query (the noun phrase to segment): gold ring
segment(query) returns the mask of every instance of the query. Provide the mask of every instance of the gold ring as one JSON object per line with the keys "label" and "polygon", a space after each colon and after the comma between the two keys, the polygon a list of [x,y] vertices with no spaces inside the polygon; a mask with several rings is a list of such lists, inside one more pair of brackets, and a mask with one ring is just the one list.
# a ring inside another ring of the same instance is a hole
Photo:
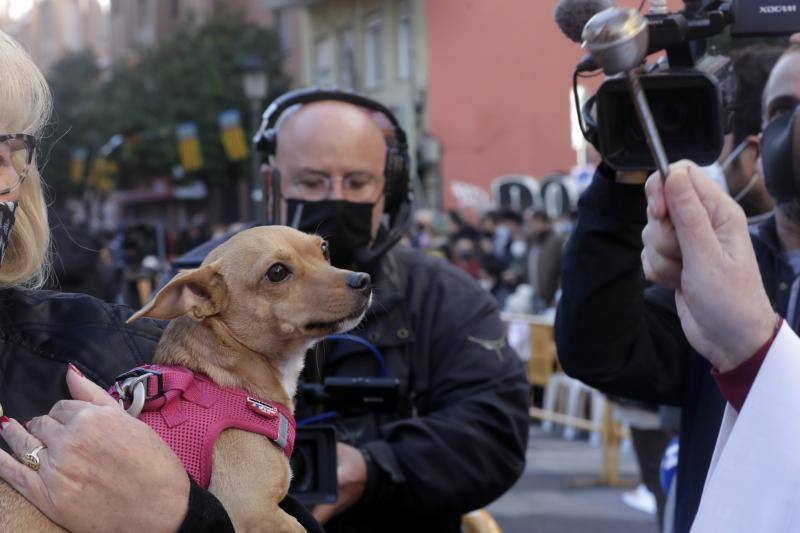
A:
{"label": "gold ring", "polygon": [[40,458],[39,460],[38,454],[41,450],[46,448],[46,445],[41,445],[34,448],[34,449],[18,458],[19,462],[35,471],[38,471],[41,465]]}

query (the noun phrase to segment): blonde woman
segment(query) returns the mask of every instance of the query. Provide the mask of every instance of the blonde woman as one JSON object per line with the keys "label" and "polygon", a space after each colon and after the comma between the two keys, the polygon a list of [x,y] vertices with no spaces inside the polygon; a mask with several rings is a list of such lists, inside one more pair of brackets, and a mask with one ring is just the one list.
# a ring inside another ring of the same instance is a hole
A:
{"label": "blonde woman", "polygon": [[[84,295],[39,291],[48,273],[49,229],[41,179],[36,165],[35,148],[50,117],[51,97],[43,76],[17,42],[0,32],[0,167],[0,403],[4,412],[0,414],[0,475],[51,519],[71,531],[98,531],[116,529],[147,531],[234,531],[228,517],[217,499],[191,482],[177,457],[147,426],[123,412],[104,391],[119,373],[148,362],[162,331],[158,323],[142,320],[132,327],[124,324],[131,311]],[[34,451],[39,463],[37,469],[13,459]],[[309,521],[298,504],[284,502],[303,524]]]}

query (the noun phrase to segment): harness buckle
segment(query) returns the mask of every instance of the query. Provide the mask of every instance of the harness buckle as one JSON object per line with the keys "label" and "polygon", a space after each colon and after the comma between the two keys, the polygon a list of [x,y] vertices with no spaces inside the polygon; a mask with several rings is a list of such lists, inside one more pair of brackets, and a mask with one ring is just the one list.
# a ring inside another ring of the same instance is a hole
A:
{"label": "harness buckle", "polygon": [[[163,376],[161,372],[142,368],[137,368],[117,376],[114,386],[116,392],[119,397],[119,405],[128,412],[131,416],[138,417],[144,406],[145,402],[161,396],[164,390],[163,383]],[[153,376],[157,378],[157,385],[156,394],[150,396],[147,394],[148,388],[149,378]],[[130,401],[129,407],[125,408],[125,402]]]}

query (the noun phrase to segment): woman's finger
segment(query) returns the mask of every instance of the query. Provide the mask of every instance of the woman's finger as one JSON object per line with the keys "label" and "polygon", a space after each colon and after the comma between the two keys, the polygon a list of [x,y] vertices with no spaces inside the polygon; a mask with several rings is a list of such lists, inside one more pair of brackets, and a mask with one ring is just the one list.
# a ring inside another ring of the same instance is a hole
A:
{"label": "woman's finger", "polygon": [[[18,457],[34,451],[37,447],[42,446],[42,442],[30,433],[20,424],[12,419],[2,423],[0,429],[0,435],[13,451],[16,457],[15,457],[0,449],[0,477],[8,483],[16,490],[37,507],[43,510],[47,502],[43,500],[43,496],[41,472],[19,462]],[[47,448],[43,448],[36,453],[41,465],[46,468]]]}
{"label": "woman's finger", "polygon": [[9,421],[2,424],[2,430],[0,430],[0,437],[2,437],[16,455],[23,454],[29,452],[43,443],[40,440],[28,432],[20,423],[13,419],[9,419]]}
{"label": "woman's finger", "polygon": [[87,408],[87,402],[80,400],[59,400],[51,409],[49,415],[51,417],[61,424],[66,425],[72,420],[75,415]]}
{"label": "woman's finger", "polygon": [[100,406],[112,406],[121,409],[118,403],[103,389],[81,374],[76,368],[71,366],[66,375],[67,386],[73,399],[82,400]]}
{"label": "woman's finger", "polygon": [[54,442],[58,441],[65,430],[64,425],[48,415],[36,417],[26,424],[26,428],[30,434],[43,443]]}
{"label": "woman's finger", "polygon": [[9,484],[24,497],[38,507],[41,503],[36,496],[42,492],[35,489],[41,485],[41,480],[38,476],[37,472],[22,464],[4,450],[0,449],[0,478]]}

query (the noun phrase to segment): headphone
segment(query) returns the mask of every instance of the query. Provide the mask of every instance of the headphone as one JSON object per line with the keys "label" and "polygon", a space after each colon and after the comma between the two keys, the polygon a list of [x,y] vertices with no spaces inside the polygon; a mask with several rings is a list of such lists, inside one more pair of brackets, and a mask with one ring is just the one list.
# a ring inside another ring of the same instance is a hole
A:
{"label": "headphone", "polygon": [[387,143],[386,160],[384,173],[386,181],[385,190],[385,211],[393,223],[405,211],[409,211],[413,198],[407,136],[394,114],[385,106],[374,100],[353,91],[332,88],[326,89],[311,87],[288,92],[275,99],[267,108],[263,114],[262,123],[253,140],[256,149],[265,153],[267,157],[272,157],[276,154],[278,141],[276,126],[282,114],[288,109],[294,106],[320,101],[340,101],[380,113],[388,119],[395,133],[395,139]]}

